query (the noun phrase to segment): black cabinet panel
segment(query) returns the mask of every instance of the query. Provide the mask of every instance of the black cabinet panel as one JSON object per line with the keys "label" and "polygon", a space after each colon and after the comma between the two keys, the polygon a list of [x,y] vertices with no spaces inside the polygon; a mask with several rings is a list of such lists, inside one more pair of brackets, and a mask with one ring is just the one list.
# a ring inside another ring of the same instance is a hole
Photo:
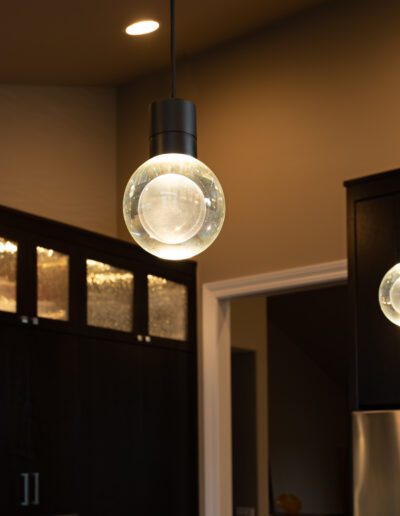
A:
{"label": "black cabinet panel", "polygon": [[145,458],[142,482],[145,501],[143,516],[162,514],[167,516],[197,514],[197,477],[196,414],[197,409],[195,384],[196,380],[195,357],[189,354],[153,348],[144,348],[143,353],[143,407],[145,435],[144,444]]}
{"label": "black cabinet panel", "polygon": [[142,371],[140,365],[140,348],[122,343],[96,340],[90,345],[92,356],[90,374],[91,382],[91,404],[89,424],[91,428],[91,440],[88,444],[92,472],[90,478],[90,514],[101,516],[115,515],[120,516],[135,514],[142,514],[140,505],[143,452],[143,434],[141,384]]}
{"label": "black cabinet panel", "polygon": [[195,362],[195,355],[169,350],[97,341],[93,344],[92,383],[92,441],[90,445],[93,472],[91,480],[91,514],[99,516],[128,516],[135,514],[150,516],[161,514],[171,516],[197,514],[197,468]]}
{"label": "black cabinet panel", "polygon": [[[93,339],[17,327],[0,327],[0,402],[1,512],[10,516],[20,514],[76,514],[92,516],[164,515],[183,516],[197,514],[197,415],[195,354],[162,348],[147,347],[112,341]],[[28,475],[29,486],[28,507],[22,507],[24,478],[20,475]],[[35,489],[37,480],[40,484],[36,494]]]}
{"label": "black cabinet panel", "polygon": [[0,500],[1,514],[13,515],[22,513],[37,514],[64,514],[77,512],[80,504],[82,486],[80,472],[80,422],[82,393],[79,388],[80,370],[78,347],[69,336],[55,333],[50,334],[22,327],[0,326],[0,468],[2,479],[0,486]]}
{"label": "black cabinet panel", "polygon": [[352,314],[353,343],[352,356],[352,408],[356,410],[363,409],[400,408],[400,328],[388,320],[380,309],[378,294],[380,284],[387,271],[400,261],[400,171],[387,172],[347,183],[348,193],[348,250],[350,306]]}
{"label": "black cabinet panel", "polygon": [[[33,426],[34,471],[40,471],[41,496],[40,503],[41,512],[52,514],[77,513],[81,514],[126,516],[136,513],[146,516],[158,514],[174,515],[196,514],[196,494],[197,478],[195,362],[194,355],[163,349],[147,348],[110,341],[76,339],[73,343],[69,337],[41,335],[31,359],[31,388],[34,419]],[[80,358],[80,348],[84,356]]]}
{"label": "black cabinet panel", "polygon": [[399,373],[400,359],[400,329],[389,321],[382,313],[378,301],[378,290],[384,274],[398,261],[397,252],[397,212],[398,198],[394,196],[387,196],[356,203],[356,227],[357,241],[356,245],[357,267],[357,291],[358,347],[357,351],[358,361],[359,407],[393,405],[400,404],[400,377]]}
{"label": "black cabinet panel", "polygon": [[80,506],[80,490],[82,482],[80,465],[81,419],[83,393],[80,388],[81,368],[79,343],[69,336],[57,333],[45,333],[38,330],[34,334],[34,339],[30,347],[32,415],[33,436],[32,449],[34,457],[33,476],[33,492],[35,488],[35,482],[39,482],[40,486],[38,503],[43,514],[60,514],[77,513]]}
{"label": "black cabinet panel", "polygon": [[11,326],[0,326],[0,514],[14,515],[20,514],[25,508],[20,504],[24,503],[24,481],[23,474],[29,471],[33,463],[33,458],[31,450],[32,434],[32,410],[29,385],[30,379],[29,349],[28,344],[32,338],[31,332],[24,328],[15,328]]}

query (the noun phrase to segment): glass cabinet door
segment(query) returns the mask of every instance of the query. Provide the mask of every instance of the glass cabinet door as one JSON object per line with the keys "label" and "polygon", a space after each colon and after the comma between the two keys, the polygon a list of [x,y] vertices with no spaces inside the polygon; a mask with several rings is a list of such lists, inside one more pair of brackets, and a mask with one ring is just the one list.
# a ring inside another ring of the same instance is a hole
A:
{"label": "glass cabinet door", "polygon": [[148,297],[148,323],[149,333],[151,336],[182,341],[187,340],[188,334],[188,288],[186,285],[169,280],[165,278],[153,275],[147,275]]}
{"label": "glass cabinet door", "polygon": [[[54,321],[69,321],[70,315],[70,255],[57,249],[58,243],[54,242],[54,246],[42,245],[43,239],[34,234],[25,233],[20,230],[11,230],[6,236],[0,234],[0,309],[1,319],[24,325],[39,324],[38,318],[42,319],[41,324],[48,326]],[[59,247],[63,248],[62,242]]]}
{"label": "glass cabinet door", "polygon": [[40,246],[36,246],[37,288],[37,316],[49,319],[67,321],[69,318],[69,255]]}
{"label": "glass cabinet door", "polygon": [[0,319],[15,324],[34,325],[57,331],[61,329],[66,332],[114,339],[132,343],[151,344],[182,349],[188,348],[195,339],[193,302],[194,274],[177,271],[170,264],[154,263],[153,258],[140,256],[140,260],[135,261],[135,256],[130,254],[131,249],[123,247],[119,255],[118,241],[107,250],[102,250],[100,245],[91,247],[80,239],[75,244],[74,235],[70,234],[63,241],[63,234],[46,236],[44,232],[34,230],[30,233],[26,230],[4,226],[4,232],[0,231]]}
{"label": "glass cabinet door", "polygon": [[109,264],[91,259],[86,259],[87,308],[87,323],[89,326],[126,332],[132,332],[133,328],[133,318],[134,276],[132,272]]}
{"label": "glass cabinet door", "polygon": [[0,311],[16,313],[17,309],[17,260],[18,246],[17,242],[5,238],[0,235]]}

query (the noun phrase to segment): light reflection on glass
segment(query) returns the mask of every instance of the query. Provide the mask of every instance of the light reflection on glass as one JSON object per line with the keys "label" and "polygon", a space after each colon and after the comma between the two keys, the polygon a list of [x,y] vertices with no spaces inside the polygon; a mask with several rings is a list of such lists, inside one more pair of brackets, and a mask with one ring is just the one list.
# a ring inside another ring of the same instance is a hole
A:
{"label": "light reflection on glass", "polygon": [[0,253],[3,253],[16,254],[18,248],[16,243],[0,238]]}
{"label": "light reflection on glass", "polygon": [[133,326],[133,299],[134,277],[132,272],[122,269],[114,267],[108,264],[89,259],[86,260],[87,270],[87,323],[92,326],[130,332]]}
{"label": "light reflection on glass", "polygon": [[65,254],[49,249],[37,246],[37,316],[57,320],[68,320],[69,288],[69,256]]}
{"label": "light reflection on glass", "polygon": [[17,307],[16,304],[17,270],[17,252],[18,248],[17,243],[0,237],[0,310],[8,312],[16,312]]}
{"label": "light reflection on glass", "polygon": [[179,340],[183,341],[187,339],[187,331],[188,293],[185,285],[170,281],[164,278],[148,275],[148,298],[149,320],[149,331],[150,335],[158,337]]}

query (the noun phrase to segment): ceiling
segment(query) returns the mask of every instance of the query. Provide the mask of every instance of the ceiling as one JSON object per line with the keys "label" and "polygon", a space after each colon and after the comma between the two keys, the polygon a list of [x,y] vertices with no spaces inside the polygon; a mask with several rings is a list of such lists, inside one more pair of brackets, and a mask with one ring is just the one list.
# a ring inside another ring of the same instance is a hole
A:
{"label": "ceiling", "polygon": [[[90,85],[119,85],[127,82],[135,76],[166,66],[169,58],[168,42],[169,0],[2,0],[0,30],[1,61],[0,72],[0,82],[11,84]],[[200,52],[257,30],[270,23],[321,3],[325,0],[176,0],[176,13],[178,55],[182,57]],[[124,28],[133,21],[145,18],[153,18],[161,22],[161,29],[153,34],[133,38],[125,35]]]}

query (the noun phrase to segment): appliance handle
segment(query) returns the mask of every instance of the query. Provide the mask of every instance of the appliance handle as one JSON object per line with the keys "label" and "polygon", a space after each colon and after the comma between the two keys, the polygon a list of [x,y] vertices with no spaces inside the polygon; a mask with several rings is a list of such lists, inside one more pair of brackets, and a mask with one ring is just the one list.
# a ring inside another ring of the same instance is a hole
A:
{"label": "appliance handle", "polygon": [[37,473],[32,473],[32,476],[34,480],[34,494],[32,502],[33,503],[31,504],[36,506],[40,504],[40,474],[36,472]]}
{"label": "appliance handle", "polygon": [[29,473],[21,473],[21,477],[23,481],[23,498],[20,504],[22,506],[28,506],[29,504]]}

